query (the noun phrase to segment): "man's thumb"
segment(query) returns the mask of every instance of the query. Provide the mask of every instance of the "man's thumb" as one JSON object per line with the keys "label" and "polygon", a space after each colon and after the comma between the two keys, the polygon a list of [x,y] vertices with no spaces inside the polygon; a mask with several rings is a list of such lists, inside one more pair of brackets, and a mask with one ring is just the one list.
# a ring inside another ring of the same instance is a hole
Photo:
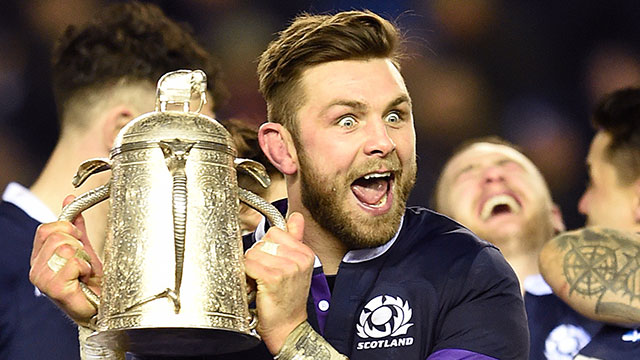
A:
{"label": "man's thumb", "polygon": [[303,215],[297,212],[293,212],[289,217],[287,221],[287,229],[290,235],[294,237],[298,241],[302,242],[303,238],[304,226],[304,219]]}

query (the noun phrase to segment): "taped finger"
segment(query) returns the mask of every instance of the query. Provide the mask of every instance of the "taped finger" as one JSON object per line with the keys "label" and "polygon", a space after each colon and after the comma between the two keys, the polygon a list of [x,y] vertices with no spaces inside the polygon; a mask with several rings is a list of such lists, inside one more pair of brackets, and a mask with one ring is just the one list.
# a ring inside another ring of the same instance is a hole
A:
{"label": "taped finger", "polygon": [[68,260],[65,258],[60,256],[56,253],[54,252],[52,256],[48,259],[47,264],[48,267],[55,273],[57,273],[66,264]]}
{"label": "taped finger", "polygon": [[272,242],[268,241],[264,241],[263,246],[259,249],[262,251],[269,254],[276,256],[279,245],[279,244]]}

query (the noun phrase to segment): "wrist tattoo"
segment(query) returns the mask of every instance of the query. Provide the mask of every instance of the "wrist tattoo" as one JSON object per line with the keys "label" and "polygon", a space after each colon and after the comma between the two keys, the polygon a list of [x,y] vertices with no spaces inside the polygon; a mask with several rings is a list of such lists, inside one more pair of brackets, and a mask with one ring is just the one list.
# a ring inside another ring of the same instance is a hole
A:
{"label": "wrist tattoo", "polygon": [[273,358],[277,360],[348,360],[347,357],[339,353],[305,321],[293,330],[286,340],[280,352]]}

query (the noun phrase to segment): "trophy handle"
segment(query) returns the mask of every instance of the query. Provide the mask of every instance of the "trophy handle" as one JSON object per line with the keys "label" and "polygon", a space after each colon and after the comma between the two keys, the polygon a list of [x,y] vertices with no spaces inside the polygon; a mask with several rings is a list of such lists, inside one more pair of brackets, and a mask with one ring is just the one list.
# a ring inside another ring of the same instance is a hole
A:
{"label": "trophy handle", "polygon": [[238,188],[239,199],[254,209],[266,216],[270,223],[282,230],[286,232],[286,222],[284,218],[276,208],[256,194],[250,191],[240,188]]}
{"label": "trophy handle", "polygon": [[[107,199],[110,194],[110,181],[108,183],[81,195],[65,206],[62,211],[58,219],[60,221],[71,221],[83,211],[98,203]],[[100,302],[99,297],[84,283],[80,282],[80,287],[90,303],[97,309]],[[83,250],[79,250],[77,255],[85,260],[90,261],[90,256]]]}
{"label": "trophy handle", "polygon": [[[240,188],[238,188],[239,199],[251,207],[264,215],[269,220],[271,224],[284,231],[286,231],[286,222],[284,218],[276,208],[256,194],[250,191]],[[254,329],[257,325],[257,314],[255,310],[251,310],[251,314],[250,329]],[[255,302],[256,292],[254,289],[248,296],[248,303]]]}
{"label": "trophy handle", "polygon": [[235,158],[234,163],[236,169],[244,172],[252,176],[262,187],[266,188],[270,185],[271,181],[267,172],[263,164],[253,160],[249,159],[239,158]]}
{"label": "trophy handle", "polygon": [[92,158],[82,162],[72,180],[72,185],[76,188],[83,184],[88,177],[94,174],[111,169],[111,164],[109,159],[103,158]]}

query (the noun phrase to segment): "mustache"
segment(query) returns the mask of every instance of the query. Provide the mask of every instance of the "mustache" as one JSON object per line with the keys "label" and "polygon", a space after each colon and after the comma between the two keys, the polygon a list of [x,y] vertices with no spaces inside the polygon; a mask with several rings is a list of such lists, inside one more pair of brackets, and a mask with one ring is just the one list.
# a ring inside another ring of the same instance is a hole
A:
{"label": "mustache", "polygon": [[364,163],[358,165],[351,168],[347,176],[350,181],[354,181],[359,178],[367,174],[378,171],[383,170],[392,172],[395,176],[401,174],[403,168],[399,158],[396,154],[392,154],[386,158],[374,159],[369,159]]}

